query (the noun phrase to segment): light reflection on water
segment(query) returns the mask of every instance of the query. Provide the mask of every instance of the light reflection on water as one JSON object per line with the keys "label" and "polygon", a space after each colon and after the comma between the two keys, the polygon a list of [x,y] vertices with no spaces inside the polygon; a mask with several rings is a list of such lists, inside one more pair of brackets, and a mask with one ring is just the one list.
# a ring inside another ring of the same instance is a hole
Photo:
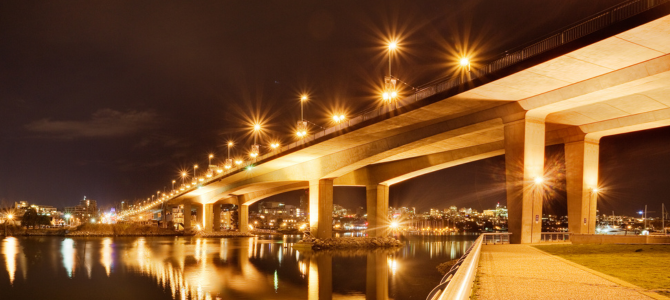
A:
{"label": "light reflection on water", "polygon": [[[78,284],[90,285],[94,289],[104,290],[108,298],[124,298],[122,290],[109,287],[118,286],[137,295],[147,295],[153,299],[386,299],[408,299],[427,294],[442,276],[434,269],[437,264],[460,256],[476,236],[413,236],[403,239],[406,245],[399,249],[392,249],[303,252],[293,249],[292,245],[300,236],[286,236],[276,237],[262,236],[252,238],[207,239],[186,237],[88,238],[38,237],[5,238],[1,244],[6,273],[0,271],[0,291],[16,298],[62,298],[75,299],[86,298],[85,294],[77,295]],[[56,287],[45,295],[38,288],[46,283]],[[24,273],[23,280],[16,279],[16,271]],[[61,258],[47,254],[55,250]]]}
{"label": "light reflection on water", "polygon": [[15,278],[16,270],[16,258],[18,251],[18,243],[16,238],[12,237],[9,237],[4,239],[2,244],[3,250],[2,252],[5,260],[6,269],[9,276],[10,284],[13,284]]}

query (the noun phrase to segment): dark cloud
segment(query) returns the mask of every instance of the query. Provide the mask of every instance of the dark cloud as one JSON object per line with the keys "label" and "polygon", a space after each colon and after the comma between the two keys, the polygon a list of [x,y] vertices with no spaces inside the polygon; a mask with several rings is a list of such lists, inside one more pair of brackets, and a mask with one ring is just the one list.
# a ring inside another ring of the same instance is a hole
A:
{"label": "dark cloud", "polygon": [[147,111],[134,111],[122,112],[106,108],[99,110],[92,114],[91,119],[82,121],[41,119],[25,125],[26,130],[37,133],[39,137],[52,138],[72,139],[77,138],[102,138],[123,137],[133,135],[151,128],[157,125],[158,116],[155,112]]}

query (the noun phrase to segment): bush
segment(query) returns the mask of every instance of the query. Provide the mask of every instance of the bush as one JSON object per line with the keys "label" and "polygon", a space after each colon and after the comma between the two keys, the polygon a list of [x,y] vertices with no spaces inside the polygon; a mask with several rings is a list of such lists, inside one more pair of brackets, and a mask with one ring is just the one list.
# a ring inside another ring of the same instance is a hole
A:
{"label": "bush", "polygon": [[447,273],[458,261],[458,259],[454,259],[440,264],[436,267],[438,271],[439,272],[443,275]]}

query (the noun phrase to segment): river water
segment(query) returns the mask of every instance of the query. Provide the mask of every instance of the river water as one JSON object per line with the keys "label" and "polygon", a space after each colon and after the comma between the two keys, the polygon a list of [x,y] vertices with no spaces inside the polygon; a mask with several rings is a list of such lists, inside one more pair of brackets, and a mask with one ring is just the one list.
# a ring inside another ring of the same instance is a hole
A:
{"label": "river water", "polygon": [[259,236],[252,238],[143,237],[70,238],[66,237],[7,237],[2,240],[0,248],[0,299],[203,299],[424,299],[441,278],[435,267],[441,262],[460,257],[477,237],[473,235],[429,236],[416,235],[400,238],[406,244],[398,250],[359,250],[306,252],[292,249],[291,245],[301,238],[297,235]]}

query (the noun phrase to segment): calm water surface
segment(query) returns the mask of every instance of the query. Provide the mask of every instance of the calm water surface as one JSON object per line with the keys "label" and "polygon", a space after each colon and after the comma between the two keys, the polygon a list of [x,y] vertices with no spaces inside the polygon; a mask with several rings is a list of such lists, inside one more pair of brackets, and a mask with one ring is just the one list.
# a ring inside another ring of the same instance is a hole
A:
{"label": "calm water surface", "polygon": [[477,236],[418,236],[402,237],[405,246],[397,250],[357,250],[308,253],[292,249],[291,245],[299,240],[301,236],[260,236],[252,238],[141,237],[91,238],[41,237],[8,237],[1,240],[0,251],[0,299],[218,299],[326,299],[424,299],[441,277],[434,267],[440,263],[460,256]]}

